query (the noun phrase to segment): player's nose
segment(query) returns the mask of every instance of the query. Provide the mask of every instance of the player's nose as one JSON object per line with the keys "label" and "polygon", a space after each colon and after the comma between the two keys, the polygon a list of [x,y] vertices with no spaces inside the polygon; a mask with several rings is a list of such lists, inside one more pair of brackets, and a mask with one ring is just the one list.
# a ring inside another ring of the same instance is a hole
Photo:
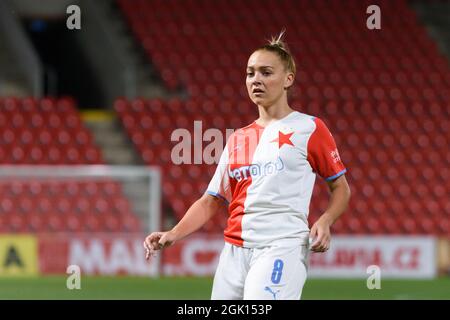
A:
{"label": "player's nose", "polygon": [[253,78],[253,84],[258,83],[256,84],[260,84],[261,83],[261,79],[262,77],[260,72],[256,72]]}
{"label": "player's nose", "polygon": [[262,84],[262,83],[259,78],[257,80],[256,75],[254,80],[253,78],[253,81],[251,83],[251,87],[252,89],[256,87],[260,87]]}

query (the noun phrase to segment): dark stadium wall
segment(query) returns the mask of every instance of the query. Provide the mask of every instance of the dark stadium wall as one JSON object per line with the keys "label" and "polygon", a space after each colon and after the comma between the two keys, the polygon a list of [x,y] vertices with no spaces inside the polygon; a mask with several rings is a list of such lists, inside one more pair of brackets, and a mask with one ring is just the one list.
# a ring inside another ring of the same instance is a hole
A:
{"label": "dark stadium wall", "polygon": [[36,49],[44,66],[45,72],[45,95],[58,96],[73,96],[80,108],[97,108],[105,104],[102,94],[97,85],[95,76],[88,61],[84,55],[81,49],[75,33],[80,31],[72,31],[67,29],[65,17],[56,19],[26,18],[23,21],[25,28],[29,35],[32,42]]}
{"label": "dark stadium wall", "polygon": [[80,0],[38,0],[40,1],[32,0],[9,0],[19,15],[26,17],[53,18],[58,18],[65,14],[66,9],[70,5],[75,5],[79,4]]}

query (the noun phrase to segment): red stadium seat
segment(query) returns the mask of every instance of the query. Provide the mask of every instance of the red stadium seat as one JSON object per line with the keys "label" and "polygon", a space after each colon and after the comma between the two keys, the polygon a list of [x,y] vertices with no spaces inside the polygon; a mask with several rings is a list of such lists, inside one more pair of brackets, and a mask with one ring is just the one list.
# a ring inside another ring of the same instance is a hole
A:
{"label": "red stadium seat", "polygon": [[103,222],[104,228],[106,231],[113,232],[120,232],[122,227],[120,221],[118,217],[112,215],[108,215],[103,218]]}
{"label": "red stadium seat", "polygon": [[122,215],[121,220],[122,218],[122,225],[124,229],[125,230],[129,232],[141,232],[142,230],[141,223],[139,219],[134,215],[129,213],[125,213],[127,214]]}
{"label": "red stadium seat", "polygon": [[98,216],[92,213],[87,213],[81,218],[83,219],[84,231],[91,232],[98,232],[103,230],[101,223],[102,223],[101,218]]}
{"label": "red stadium seat", "polygon": [[58,232],[65,231],[64,218],[60,215],[55,213],[53,214],[49,213],[51,214],[46,215],[46,220],[47,230],[51,232]]}
{"label": "red stadium seat", "polygon": [[83,231],[83,222],[80,215],[71,213],[72,214],[65,215],[64,218],[66,224],[65,229],[66,231],[73,232],[79,232]]}

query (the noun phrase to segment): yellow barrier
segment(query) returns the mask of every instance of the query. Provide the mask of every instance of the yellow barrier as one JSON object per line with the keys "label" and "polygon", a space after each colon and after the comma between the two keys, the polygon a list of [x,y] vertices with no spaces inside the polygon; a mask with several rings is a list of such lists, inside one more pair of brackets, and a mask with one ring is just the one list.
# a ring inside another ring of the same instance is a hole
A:
{"label": "yellow barrier", "polygon": [[438,273],[441,275],[449,275],[450,273],[450,238],[439,238],[438,240],[437,251],[437,261]]}
{"label": "yellow barrier", "polygon": [[0,276],[32,276],[38,274],[37,240],[35,236],[29,235],[14,235],[8,234],[6,235],[0,235]]}
{"label": "yellow barrier", "polygon": [[81,112],[81,119],[82,117],[83,121],[96,122],[109,121],[114,119],[115,115],[113,111],[105,110],[85,110]]}

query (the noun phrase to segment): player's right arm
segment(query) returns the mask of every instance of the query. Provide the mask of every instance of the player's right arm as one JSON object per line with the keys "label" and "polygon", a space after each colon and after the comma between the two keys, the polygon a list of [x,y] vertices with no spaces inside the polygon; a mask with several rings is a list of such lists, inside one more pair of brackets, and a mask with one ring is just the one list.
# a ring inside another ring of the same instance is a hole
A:
{"label": "player's right arm", "polygon": [[144,242],[144,246],[146,250],[146,259],[149,259],[154,252],[163,248],[171,245],[175,242],[182,239],[201,228],[220,208],[221,206],[225,204],[223,200],[219,198],[206,193],[201,198],[194,202],[183,217],[176,226],[169,231],[165,232],[154,232],[147,236]]}
{"label": "player's right arm", "polygon": [[171,245],[175,242],[189,235],[199,229],[219,210],[221,206],[227,206],[231,198],[229,190],[229,181],[227,173],[228,162],[228,142],[222,153],[214,175],[205,193],[201,198],[194,202],[180,221],[172,230],[165,232],[155,232],[146,237],[144,244],[146,251],[146,260],[156,251]]}

